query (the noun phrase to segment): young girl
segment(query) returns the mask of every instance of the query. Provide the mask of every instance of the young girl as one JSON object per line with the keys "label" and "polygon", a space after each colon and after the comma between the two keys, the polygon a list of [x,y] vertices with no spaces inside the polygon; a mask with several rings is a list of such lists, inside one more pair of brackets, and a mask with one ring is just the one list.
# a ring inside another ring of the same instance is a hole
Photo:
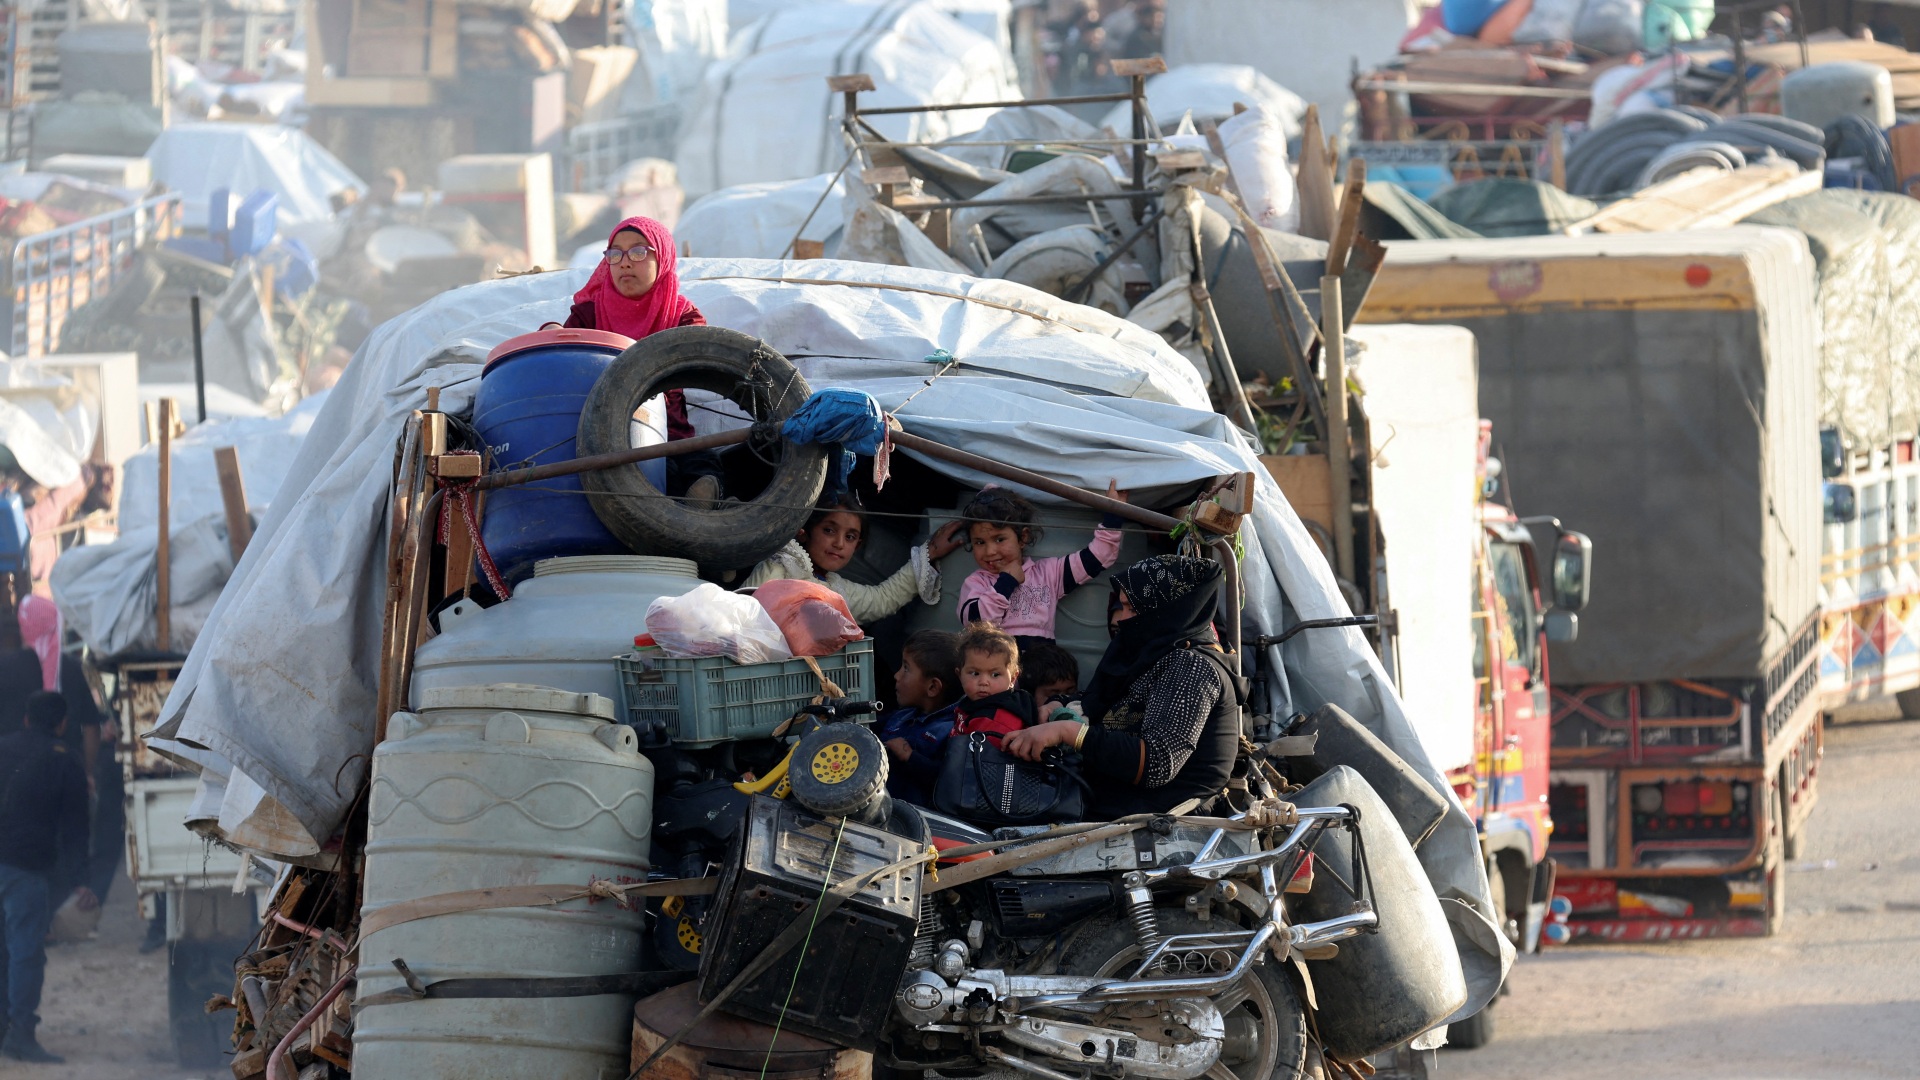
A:
{"label": "young girl", "polygon": [[[1035,506],[1023,497],[1003,489],[987,488],[961,511],[972,553],[980,569],[969,575],[961,587],[958,615],[963,625],[979,622],[992,623],[1024,645],[1055,639],[1055,619],[1058,602],[1075,588],[1095,578],[1113,563],[1119,552],[1121,519],[1107,514],[1088,546],[1070,555],[1033,559],[1025,553],[1041,536]],[[1108,496],[1124,501],[1127,495],[1110,482]]]}
{"label": "young girl", "polygon": [[917,597],[927,604],[938,603],[942,589],[936,562],[958,548],[960,541],[947,529],[911,549],[906,565],[879,585],[869,586],[847,580],[841,573],[855,555],[864,536],[864,514],[856,502],[849,496],[819,507],[793,540],[754,569],[739,588],[753,588],[775,579],[812,579],[821,581],[844,598],[855,621],[864,624],[896,613]]}
{"label": "young girl", "polygon": [[1012,636],[986,623],[974,623],[966,627],[957,646],[960,662],[958,674],[964,698],[957,704],[957,716],[950,738],[963,739],[975,734],[983,734],[997,746],[1006,735],[1038,723],[1033,696],[1018,686],[1020,675],[1020,647]]}

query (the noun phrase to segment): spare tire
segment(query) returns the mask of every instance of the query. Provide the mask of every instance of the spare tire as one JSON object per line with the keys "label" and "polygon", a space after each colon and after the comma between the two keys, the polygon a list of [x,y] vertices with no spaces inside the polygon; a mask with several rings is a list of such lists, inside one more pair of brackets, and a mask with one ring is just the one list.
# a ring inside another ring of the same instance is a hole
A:
{"label": "spare tire", "polygon": [[[656,489],[635,465],[582,473],[580,479],[596,515],[612,534],[638,554],[688,557],[710,571],[747,568],[776,551],[803,527],[824,485],[827,463],[823,447],[781,442],[773,475],[762,492],[752,500],[727,502],[712,510],[696,510]],[[637,407],[666,388],[704,389],[725,397],[760,422],[784,421],[808,399],[812,389],[786,358],[757,338],[721,327],[693,326],[664,330],[633,344],[612,361],[588,395],[580,415],[576,444],[581,457],[621,451],[631,446],[630,420]]]}

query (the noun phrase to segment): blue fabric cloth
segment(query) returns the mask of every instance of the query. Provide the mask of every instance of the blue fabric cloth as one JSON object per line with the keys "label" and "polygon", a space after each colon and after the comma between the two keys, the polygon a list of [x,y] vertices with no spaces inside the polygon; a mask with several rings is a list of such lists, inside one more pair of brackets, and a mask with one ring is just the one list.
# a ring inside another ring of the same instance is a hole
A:
{"label": "blue fabric cloth", "polygon": [[858,454],[873,455],[878,452],[886,437],[886,421],[878,402],[866,392],[842,388],[826,388],[816,392],[783,424],[782,432],[792,442],[817,444],[839,449],[832,491],[843,490],[850,476]]}
{"label": "blue fabric cloth", "polygon": [[27,568],[30,532],[25,516],[22,499],[15,491],[0,492],[0,572],[12,573]]}
{"label": "blue fabric cloth", "polygon": [[0,942],[4,942],[4,962],[0,962],[0,999],[4,999],[9,1031],[30,1036],[37,1026],[46,963],[45,940],[50,924],[51,912],[49,884],[45,876],[0,863]]}
{"label": "blue fabric cloth", "polygon": [[904,762],[891,757],[887,787],[891,795],[919,805],[929,805],[934,784],[937,778],[945,746],[957,718],[957,702],[930,713],[914,708],[902,708],[888,714],[877,727],[876,734],[884,744],[893,739],[904,739],[912,749],[909,758]]}

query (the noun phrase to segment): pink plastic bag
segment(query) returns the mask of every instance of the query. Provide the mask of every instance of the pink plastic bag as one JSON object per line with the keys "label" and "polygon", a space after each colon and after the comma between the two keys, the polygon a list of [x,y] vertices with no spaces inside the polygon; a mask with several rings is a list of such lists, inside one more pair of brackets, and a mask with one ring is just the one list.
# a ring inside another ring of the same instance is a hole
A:
{"label": "pink plastic bag", "polygon": [[788,645],[795,656],[825,656],[837,652],[849,642],[864,639],[864,633],[852,617],[844,598],[819,582],[795,579],[778,579],[759,586],[753,594],[784,633]]}

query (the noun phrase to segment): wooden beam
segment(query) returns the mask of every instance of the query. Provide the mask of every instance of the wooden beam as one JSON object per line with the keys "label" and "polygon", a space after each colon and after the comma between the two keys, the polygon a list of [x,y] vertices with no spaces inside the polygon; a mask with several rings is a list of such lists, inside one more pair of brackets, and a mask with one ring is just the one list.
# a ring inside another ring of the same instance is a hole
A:
{"label": "wooden beam", "polygon": [[1309,104],[1303,123],[1302,150],[1297,172],[1300,212],[1300,234],[1315,239],[1330,240],[1335,226],[1334,193],[1324,137],[1321,130],[1317,106]]}
{"label": "wooden beam", "polygon": [[1328,443],[1336,570],[1342,581],[1355,582],[1351,477],[1352,464],[1348,424],[1348,399],[1345,384],[1346,372],[1340,278],[1328,274],[1321,282],[1322,343],[1327,385]]}
{"label": "wooden beam", "polygon": [[228,529],[230,550],[236,566],[250,542],[253,530],[247,503],[242,472],[235,446],[223,446],[214,448],[214,459],[222,496],[224,512]]}
{"label": "wooden beam", "polygon": [[1364,158],[1353,158],[1348,163],[1348,174],[1340,204],[1337,222],[1329,241],[1326,273],[1334,278],[1343,275],[1358,230],[1359,214],[1364,202],[1364,188],[1367,168]]}

